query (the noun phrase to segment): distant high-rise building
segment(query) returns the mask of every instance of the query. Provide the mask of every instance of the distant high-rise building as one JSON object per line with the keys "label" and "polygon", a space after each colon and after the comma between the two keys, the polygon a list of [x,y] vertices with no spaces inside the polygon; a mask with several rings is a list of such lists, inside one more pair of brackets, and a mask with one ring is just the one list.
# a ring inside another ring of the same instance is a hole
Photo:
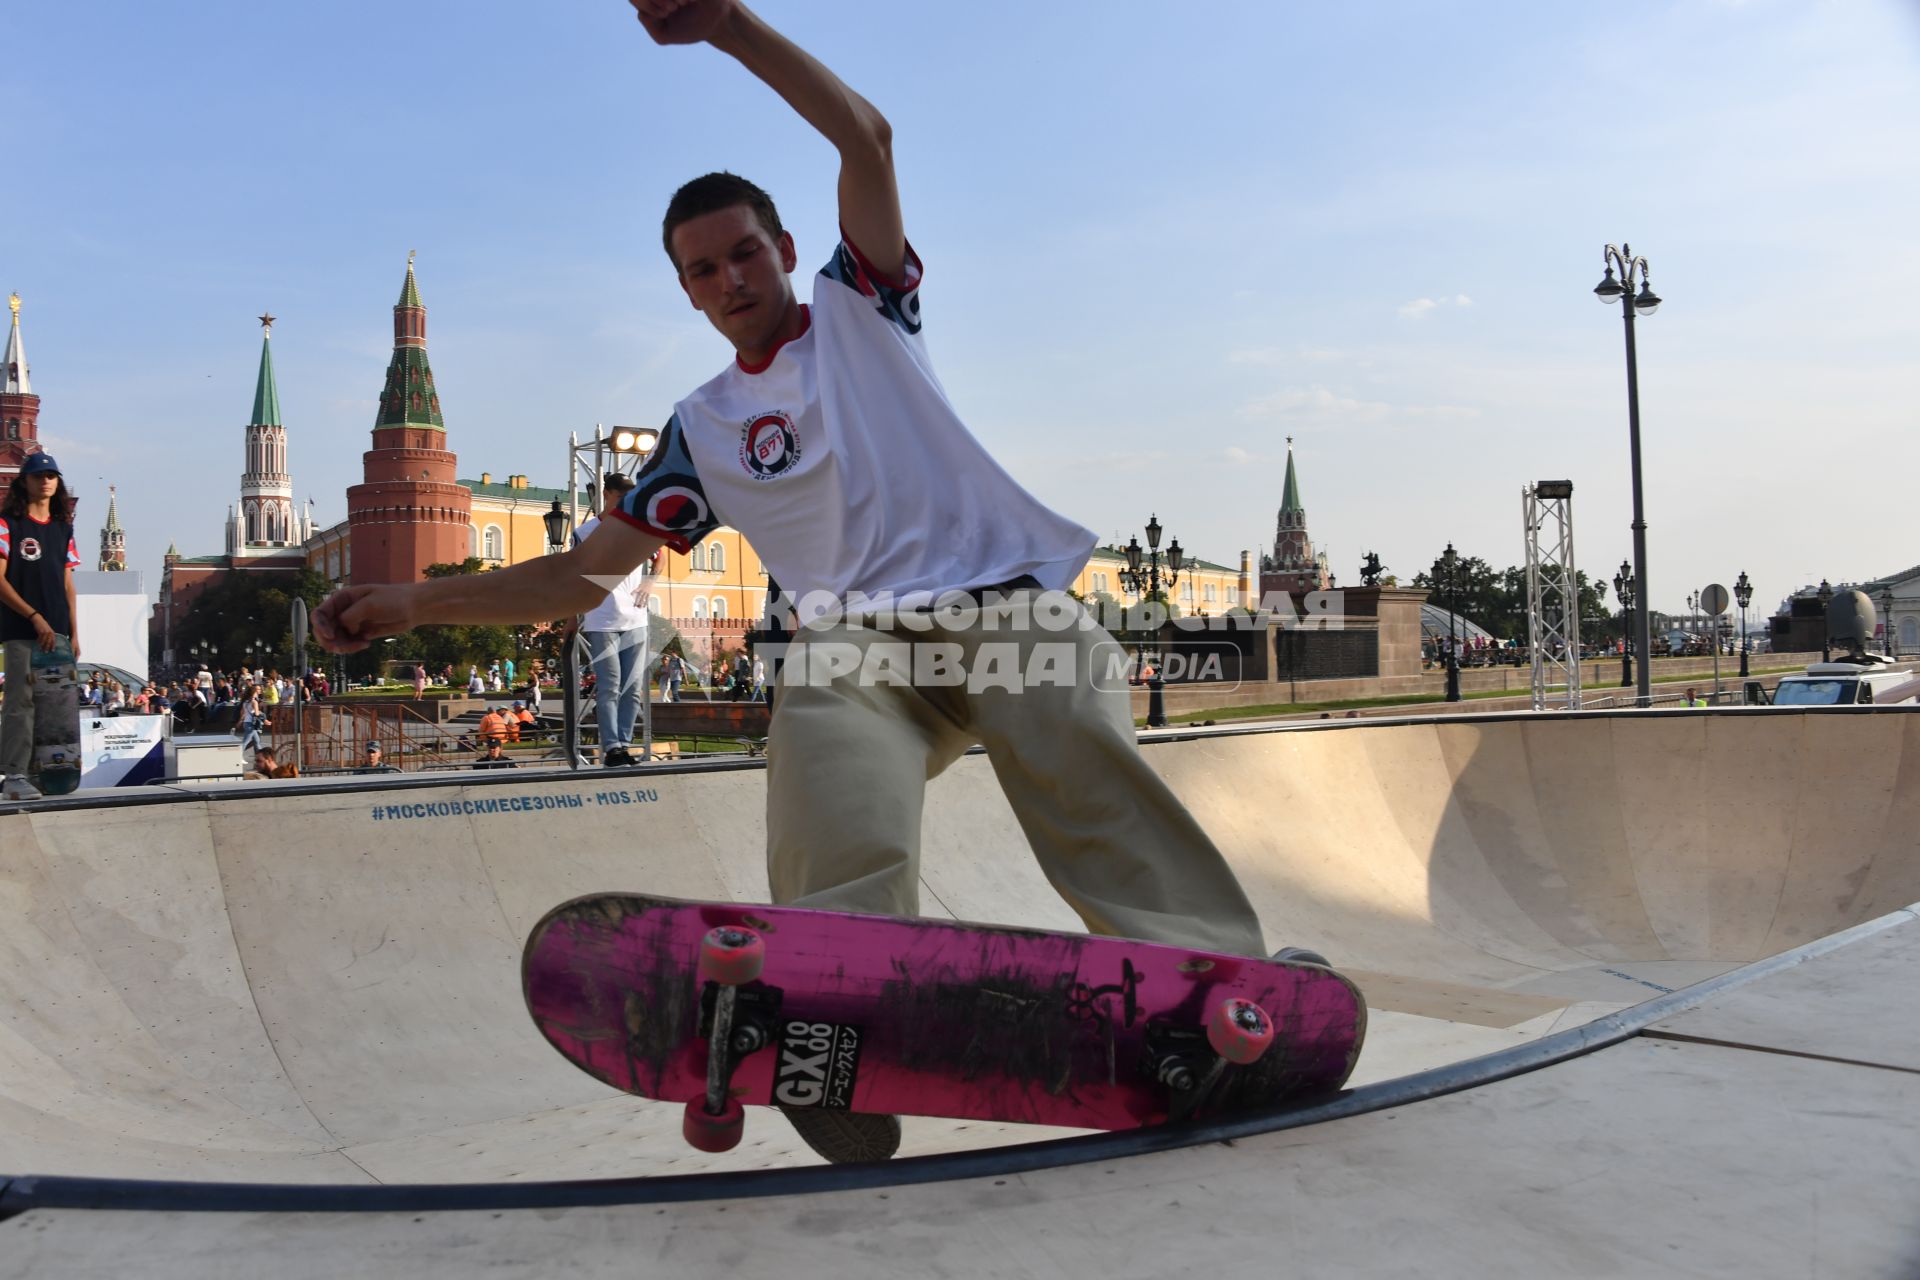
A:
{"label": "distant high-rise building", "polygon": [[464,561],[472,553],[471,491],[456,481],[456,455],[446,448],[446,431],[426,349],[426,312],[416,285],[413,255],[409,254],[406,278],[394,314],[395,343],[372,434],[372,448],[363,455],[363,482],[347,490],[350,578],[354,585],[419,581],[428,564]]}

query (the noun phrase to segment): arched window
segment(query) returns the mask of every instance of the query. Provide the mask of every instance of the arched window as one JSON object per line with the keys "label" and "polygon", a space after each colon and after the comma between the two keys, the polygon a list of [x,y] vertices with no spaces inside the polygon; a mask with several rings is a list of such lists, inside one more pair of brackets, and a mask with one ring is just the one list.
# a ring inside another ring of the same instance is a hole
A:
{"label": "arched window", "polygon": [[249,543],[261,542],[260,529],[259,510],[256,504],[248,503],[245,508],[245,540]]}
{"label": "arched window", "polygon": [[492,560],[503,559],[503,533],[500,527],[496,525],[488,525],[485,531],[483,557]]}
{"label": "arched window", "polygon": [[712,617],[717,620],[729,617],[727,603],[725,597],[715,597],[712,601]]}
{"label": "arched window", "polygon": [[704,571],[706,567],[705,549],[704,545],[695,545],[689,551],[689,568],[694,571]]}
{"label": "arched window", "polygon": [[649,595],[646,604],[647,612],[656,617],[663,616],[663,605],[658,595]]}
{"label": "arched window", "polygon": [[725,568],[725,553],[723,545],[716,542],[709,548],[708,568],[714,572],[723,572]]}
{"label": "arched window", "polygon": [[1215,601],[1216,597],[1216,588],[1214,584],[1209,583],[1204,585],[1203,597],[1205,602],[1211,603]]}
{"label": "arched window", "polygon": [[1901,618],[1898,628],[1899,646],[1903,655],[1911,655],[1920,649],[1920,620],[1912,616]]}
{"label": "arched window", "polygon": [[706,598],[696,596],[692,599],[690,616],[694,619],[701,620],[706,618]]}

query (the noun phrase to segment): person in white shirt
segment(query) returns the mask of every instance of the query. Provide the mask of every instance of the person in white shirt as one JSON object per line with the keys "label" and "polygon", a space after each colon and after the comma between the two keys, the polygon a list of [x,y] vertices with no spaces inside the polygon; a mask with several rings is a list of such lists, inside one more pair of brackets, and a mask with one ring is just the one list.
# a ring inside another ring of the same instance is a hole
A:
{"label": "person in white shirt", "polygon": [[[581,631],[586,640],[595,677],[594,694],[602,764],[608,766],[632,764],[631,748],[635,726],[649,690],[647,642],[649,617],[643,603],[650,562],[643,562],[610,589],[604,600],[582,618]],[[602,481],[602,510],[612,510],[635,485],[630,477],[613,472]],[[576,530],[576,542],[583,541],[600,526],[599,518],[589,518]]]}
{"label": "person in white shirt", "polygon": [[[889,124],[874,106],[735,0],[630,0],[657,44],[711,43],[768,85],[837,149],[840,234],[806,306],[792,290],[798,250],[766,192],[734,174],[710,174],[684,185],[669,202],[662,238],[686,297],[734,347],[735,360],[680,402],[621,507],[569,552],[482,575],[342,588],[316,611],[315,633],[330,650],[349,653],[418,625],[502,623],[580,613],[664,545],[685,551],[723,522],[745,534],[787,596],[801,604],[795,641],[776,680],[768,753],[768,866],[774,900],[803,906],[902,915],[918,913],[920,827],[925,785],[975,743],[982,744],[1049,880],[1093,931],[1245,955],[1266,955],[1260,922],[1223,856],[1139,753],[1119,647],[1064,595],[1096,543],[1092,532],[1044,507],[998,465],[962,423],[933,371],[923,336],[922,263],[904,236]],[[833,1161],[887,1158],[900,1136],[893,1117],[790,1112],[806,1141]],[[811,614],[810,601],[891,602],[871,618]]]}

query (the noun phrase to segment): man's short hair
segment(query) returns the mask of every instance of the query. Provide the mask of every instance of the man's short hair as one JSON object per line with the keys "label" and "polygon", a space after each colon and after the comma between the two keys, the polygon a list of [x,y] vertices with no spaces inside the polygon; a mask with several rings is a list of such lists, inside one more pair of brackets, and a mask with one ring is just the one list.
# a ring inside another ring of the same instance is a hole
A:
{"label": "man's short hair", "polygon": [[620,472],[611,472],[604,476],[602,483],[602,490],[617,489],[624,492],[635,487],[636,483],[632,477]]}
{"label": "man's short hair", "polygon": [[679,188],[671,199],[663,221],[662,233],[664,249],[678,272],[680,265],[672,241],[673,232],[680,225],[695,218],[738,205],[746,205],[770,236],[777,240],[784,232],[776,207],[770,195],[751,181],[729,172],[722,171],[707,174],[688,182]]}

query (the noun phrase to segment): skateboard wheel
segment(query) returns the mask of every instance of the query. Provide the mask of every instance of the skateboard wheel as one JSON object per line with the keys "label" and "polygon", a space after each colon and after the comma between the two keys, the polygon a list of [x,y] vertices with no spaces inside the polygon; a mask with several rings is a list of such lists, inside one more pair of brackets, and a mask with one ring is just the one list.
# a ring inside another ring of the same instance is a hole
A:
{"label": "skateboard wheel", "polygon": [[1236,1065],[1246,1065],[1259,1059],[1269,1047],[1274,1037],[1273,1022],[1259,1005],[1246,999],[1230,998],[1215,1005],[1207,1025],[1207,1035],[1210,1046],[1219,1056]]}
{"label": "skateboard wheel", "polygon": [[705,1098],[695,1098],[687,1103],[683,1119],[683,1137],[690,1146],[702,1151],[716,1153],[731,1150],[741,1142],[744,1125],[744,1109],[737,1099],[729,1096],[721,1115],[712,1115],[707,1112]]}
{"label": "skateboard wheel", "polygon": [[709,931],[702,940],[698,969],[700,980],[716,982],[724,986],[736,986],[751,982],[760,976],[765,963],[765,943],[761,935],[750,929],[737,926],[719,926]]}

